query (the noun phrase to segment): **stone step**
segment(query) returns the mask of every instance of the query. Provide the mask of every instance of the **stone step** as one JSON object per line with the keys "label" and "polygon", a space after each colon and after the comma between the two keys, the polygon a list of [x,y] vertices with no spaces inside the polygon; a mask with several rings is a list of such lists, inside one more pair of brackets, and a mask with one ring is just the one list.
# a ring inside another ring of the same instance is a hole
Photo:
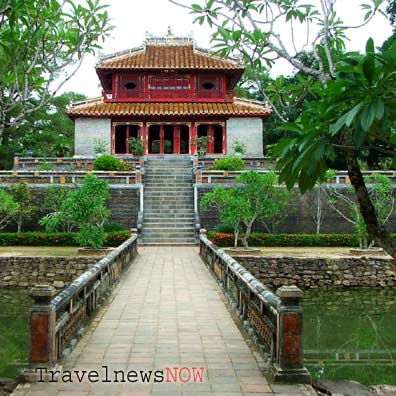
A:
{"label": "stone step", "polygon": [[195,239],[196,238],[142,238],[142,240],[143,244],[152,245],[176,245],[174,246],[181,245],[185,245],[190,244],[188,245],[196,244]]}
{"label": "stone step", "polygon": [[182,184],[178,186],[170,185],[163,185],[163,186],[152,184],[154,185],[145,185],[144,190],[144,192],[172,192],[193,192],[193,188],[190,186]]}
{"label": "stone step", "polygon": [[178,204],[156,205],[149,205],[146,203],[144,207],[144,212],[148,214],[151,213],[162,213],[163,215],[167,215],[170,213],[176,213],[181,211],[185,213],[193,213],[194,211],[194,206],[192,205],[182,204]]}
{"label": "stone step", "polygon": [[194,231],[190,232],[186,231],[170,231],[166,232],[162,229],[159,229],[155,232],[145,232],[144,230],[142,236],[143,240],[148,239],[166,239],[175,238],[186,239],[188,238],[195,239],[195,233]]}
{"label": "stone step", "polygon": [[192,175],[192,170],[190,167],[186,168],[173,168],[162,167],[158,168],[145,168],[144,174],[147,175],[160,175],[164,174],[181,175]]}
{"label": "stone step", "polygon": [[193,211],[190,212],[192,213],[184,213],[186,214],[180,213],[167,213],[167,216],[164,216],[164,213],[152,213],[150,214],[145,212],[144,216],[144,220],[145,222],[149,220],[159,221],[178,220],[189,220],[193,219]]}
{"label": "stone step", "polygon": [[185,221],[176,221],[178,222],[172,221],[155,221],[155,219],[151,220],[149,220],[145,219],[145,227],[149,229],[152,227],[157,228],[176,228],[191,229],[194,225],[194,223],[192,219],[185,219]]}

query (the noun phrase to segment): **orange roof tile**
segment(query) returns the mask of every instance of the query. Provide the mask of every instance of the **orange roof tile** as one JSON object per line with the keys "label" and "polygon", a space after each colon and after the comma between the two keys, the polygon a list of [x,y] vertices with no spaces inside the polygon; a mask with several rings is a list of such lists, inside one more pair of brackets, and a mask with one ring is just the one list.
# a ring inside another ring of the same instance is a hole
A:
{"label": "orange roof tile", "polygon": [[105,103],[100,99],[96,99],[76,104],[68,111],[68,115],[72,118],[85,117],[104,117],[137,116],[167,116],[171,117],[178,116],[253,116],[264,117],[269,116],[272,112],[271,108],[266,106],[262,103],[236,98],[234,103],[171,103],[167,102],[163,103]]}
{"label": "orange roof tile", "polygon": [[138,49],[126,51],[103,58],[96,66],[96,70],[111,69],[181,69],[220,70],[244,70],[244,66],[240,63],[231,59],[224,59],[210,55],[210,53],[203,50],[196,49],[191,45],[146,45],[146,47]]}

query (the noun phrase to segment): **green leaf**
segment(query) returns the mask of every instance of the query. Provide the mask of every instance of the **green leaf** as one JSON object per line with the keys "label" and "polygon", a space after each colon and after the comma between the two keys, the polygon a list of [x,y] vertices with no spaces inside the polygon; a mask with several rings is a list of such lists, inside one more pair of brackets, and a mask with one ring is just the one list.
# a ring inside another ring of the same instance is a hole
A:
{"label": "green leaf", "polygon": [[383,118],[385,109],[384,103],[381,97],[379,97],[378,95],[372,104],[374,110],[375,117],[377,120],[381,120]]}
{"label": "green leaf", "polygon": [[363,111],[361,117],[360,124],[363,130],[363,131],[368,132],[371,127],[374,120],[375,115],[373,106],[369,105],[367,105]]}
{"label": "green leaf", "polygon": [[375,53],[374,42],[372,38],[369,38],[366,43],[366,54],[370,54],[371,55]]}

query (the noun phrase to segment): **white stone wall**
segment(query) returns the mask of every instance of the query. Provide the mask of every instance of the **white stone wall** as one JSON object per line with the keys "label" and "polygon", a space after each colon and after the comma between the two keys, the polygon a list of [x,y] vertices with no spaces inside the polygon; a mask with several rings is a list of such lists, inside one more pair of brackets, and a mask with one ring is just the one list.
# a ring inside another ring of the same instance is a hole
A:
{"label": "white stone wall", "polygon": [[77,118],[75,121],[75,156],[90,156],[95,155],[94,148],[97,141],[106,141],[108,148],[108,153],[111,153],[111,119],[97,118]]}
{"label": "white stone wall", "polygon": [[233,142],[237,139],[247,145],[247,149],[244,156],[260,157],[263,156],[263,122],[261,118],[257,117],[240,117],[236,118],[231,118],[226,122],[227,155],[235,154],[232,148]]}

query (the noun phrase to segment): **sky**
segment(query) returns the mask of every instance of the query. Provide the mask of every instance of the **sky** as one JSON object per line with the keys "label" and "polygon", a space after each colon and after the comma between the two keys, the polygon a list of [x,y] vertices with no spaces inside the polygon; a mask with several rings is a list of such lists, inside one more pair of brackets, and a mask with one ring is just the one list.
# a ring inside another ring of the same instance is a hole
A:
{"label": "sky", "polygon": [[[166,0],[102,0],[103,4],[109,4],[108,12],[112,23],[115,27],[103,45],[102,54],[108,54],[140,46],[145,38],[146,32],[152,33],[156,36],[165,36],[170,25],[173,35],[184,36],[192,33],[198,46],[204,48],[210,48],[210,35],[212,30],[206,25],[193,24],[194,16],[189,14],[188,10],[173,4]],[[86,56],[82,65],[76,74],[63,88],[61,92],[72,91],[84,94],[89,97],[100,97],[101,87],[94,68],[99,58],[92,56]],[[351,32],[351,41],[347,44],[349,50],[363,49],[368,37],[373,37],[377,45],[381,44],[391,33],[391,28],[385,17],[379,17],[363,30],[357,29]],[[342,19],[357,23],[361,16],[359,4],[362,0],[338,0],[338,10]],[[279,64],[276,69],[277,73],[289,74],[291,69],[284,64]],[[187,5],[195,1],[189,0],[179,0]],[[202,0],[197,0],[196,3],[202,3]],[[314,2],[319,0],[312,0],[306,2]]]}

